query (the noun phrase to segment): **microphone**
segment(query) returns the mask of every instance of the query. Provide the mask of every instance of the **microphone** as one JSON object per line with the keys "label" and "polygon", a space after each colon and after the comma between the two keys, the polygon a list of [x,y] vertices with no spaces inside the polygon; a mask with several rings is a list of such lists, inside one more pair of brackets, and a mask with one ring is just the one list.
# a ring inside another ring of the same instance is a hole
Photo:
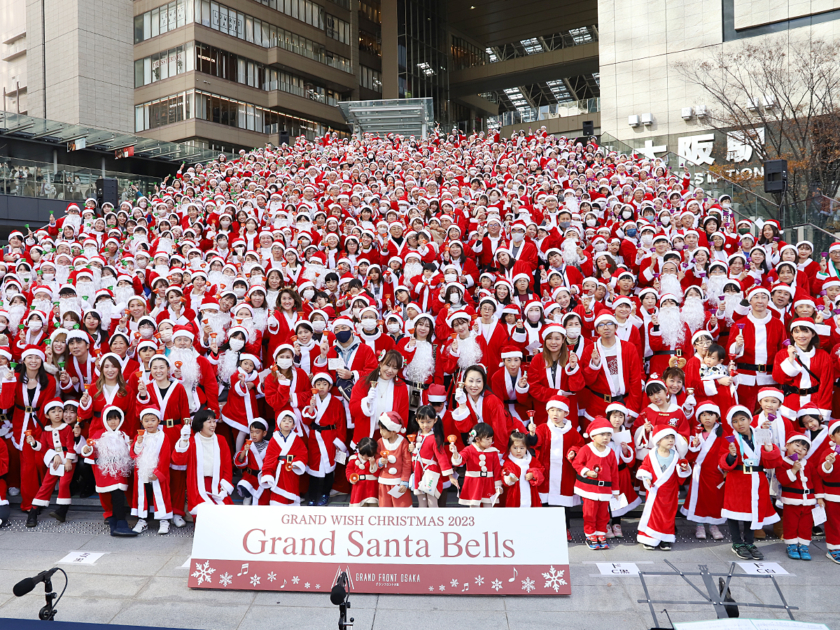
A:
{"label": "microphone", "polygon": [[347,595],[346,587],[347,581],[347,577],[346,573],[342,571],[331,590],[330,596],[330,600],[333,605],[340,605],[344,603]]}
{"label": "microphone", "polygon": [[34,577],[25,578],[16,584],[13,588],[13,593],[17,598],[27,594],[33,590],[37,584],[45,581],[51,578],[53,574],[59,570],[57,567],[49,570],[41,572]]}

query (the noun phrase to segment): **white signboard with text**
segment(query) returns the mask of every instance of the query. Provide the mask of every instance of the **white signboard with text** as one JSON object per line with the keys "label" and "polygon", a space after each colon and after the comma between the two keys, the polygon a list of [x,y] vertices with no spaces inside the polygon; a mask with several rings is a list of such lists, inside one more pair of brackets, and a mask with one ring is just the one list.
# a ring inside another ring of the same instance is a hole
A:
{"label": "white signboard with text", "polygon": [[225,506],[203,505],[199,509],[189,569],[190,588],[318,592],[329,592],[341,570],[348,573],[351,593],[445,594],[570,595],[568,548],[562,510],[518,510],[512,509],[436,510],[329,507]]}

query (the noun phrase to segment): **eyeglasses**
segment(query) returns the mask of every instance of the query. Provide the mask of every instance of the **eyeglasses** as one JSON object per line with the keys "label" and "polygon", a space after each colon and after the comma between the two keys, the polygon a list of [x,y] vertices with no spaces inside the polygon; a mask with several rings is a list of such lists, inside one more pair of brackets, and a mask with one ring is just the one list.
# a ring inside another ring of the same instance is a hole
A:
{"label": "eyeglasses", "polygon": [[707,338],[700,338],[702,339],[698,339],[695,343],[696,346],[701,346],[706,347],[712,345],[712,340]]}
{"label": "eyeglasses", "polygon": [[613,322],[602,322],[596,326],[596,328],[607,327],[605,326],[612,327],[616,327],[616,324]]}

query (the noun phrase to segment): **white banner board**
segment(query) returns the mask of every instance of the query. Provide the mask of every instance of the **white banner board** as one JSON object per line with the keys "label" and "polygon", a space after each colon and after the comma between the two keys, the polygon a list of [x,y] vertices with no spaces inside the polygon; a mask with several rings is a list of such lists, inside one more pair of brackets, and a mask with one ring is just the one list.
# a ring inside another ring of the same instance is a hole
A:
{"label": "white banner board", "polygon": [[568,595],[570,591],[568,552],[563,510],[473,509],[393,509],[324,507],[232,506],[203,505],[199,508],[189,570],[190,588],[319,592],[329,592],[341,570],[348,572],[351,593],[441,594]]}

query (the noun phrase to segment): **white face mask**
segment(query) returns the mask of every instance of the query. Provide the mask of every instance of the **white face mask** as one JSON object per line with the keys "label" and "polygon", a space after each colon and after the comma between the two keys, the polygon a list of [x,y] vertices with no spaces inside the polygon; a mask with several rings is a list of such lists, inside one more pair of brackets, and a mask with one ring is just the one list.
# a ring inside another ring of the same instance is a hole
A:
{"label": "white face mask", "polygon": [[540,312],[535,310],[532,310],[527,313],[527,318],[530,322],[535,323],[539,321],[540,317]]}
{"label": "white face mask", "polygon": [[323,332],[325,330],[326,324],[325,322],[318,320],[312,322],[312,325],[314,332],[319,333]]}
{"label": "white face mask", "polygon": [[604,243],[598,242],[600,243],[597,243],[593,246],[595,251],[605,251],[607,247],[608,246]]}
{"label": "white face mask", "polygon": [[154,332],[154,328],[144,327],[139,330],[139,331],[141,335],[144,339],[148,339],[152,338]]}
{"label": "white face mask", "polygon": [[293,365],[293,358],[281,358],[277,360],[277,366],[281,369],[285,370],[289,368]]}
{"label": "white face mask", "polygon": [[361,323],[363,329],[368,332],[375,330],[378,322],[374,319],[364,319]]}
{"label": "white face mask", "polygon": [[37,331],[41,329],[42,328],[42,324],[41,320],[36,318],[37,319],[34,319],[29,322],[29,326],[30,330]]}
{"label": "white face mask", "polygon": [[646,233],[642,235],[641,240],[642,244],[649,246],[652,242],[653,238],[652,235],[646,232]]}
{"label": "white face mask", "polygon": [[387,326],[389,333],[393,334],[397,334],[400,332],[401,328],[400,324],[395,322],[391,323],[390,322]]}
{"label": "white face mask", "polygon": [[447,273],[444,277],[445,282],[449,283],[457,281],[457,274],[451,273]]}
{"label": "white face mask", "polygon": [[234,289],[233,288],[233,292],[237,298],[241,298],[245,296],[246,290],[247,289],[239,287]]}
{"label": "white face mask", "polygon": [[660,220],[660,221],[663,226],[669,226],[671,221],[670,217],[671,216],[663,215]]}
{"label": "white face mask", "polygon": [[72,330],[74,325],[75,325],[75,321],[71,320],[64,320],[62,323],[63,328],[67,330]]}
{"label": "white face mask", "polygon": [[589,227],[595,227],[597,224],[597,219],[587,219],[586,224]]}
{"label": "white face mask", "polygon": [[303,297],[308,300],[312,300],[315,294],[315,291],[311,289],[308,289],[303,292]]}
{"label": "white face mask", "polygon": [[453,304],[457,304],[460,303],[461,299],[460,294],[457,292],[453,292],[449,297],[449,302]]}
{"label": "white face mask", "polygon": [[229,345],[230,349],[236,352],[240,351],[244,347],[245,343],[244,340],[239,339],[235,338],[229,341]]}
{"label": "white face mask", "polygon": [[580,335],[581,328],[577,326],[567,327],[566,328],[567,339],[573,340],[577,339]]}
{"label": "white face mask", "polygon": [[516,232],[518,233],[513,233],[511,237],[513,242],[518,243],[522,242],[524,240],[525,234],[520,232]]}
{"label": "white face mask", "polygon": [[160,332],[161,338],[164,342],[169,342],[172,338],[172,332],[170,329],[169,331]]}

